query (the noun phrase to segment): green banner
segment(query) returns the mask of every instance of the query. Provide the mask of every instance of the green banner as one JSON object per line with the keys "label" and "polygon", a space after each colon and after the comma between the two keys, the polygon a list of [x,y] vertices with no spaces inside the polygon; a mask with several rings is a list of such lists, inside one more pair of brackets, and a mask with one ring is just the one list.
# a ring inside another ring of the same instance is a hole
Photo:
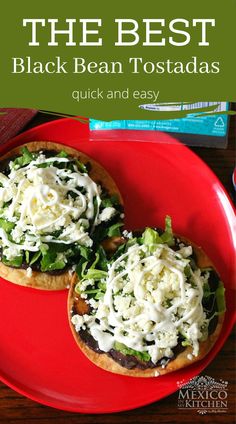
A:
{"label": "green banner", "polygon": [[86,2],[69,0],[63,3],[56,0],[35,2],[22,0],[21,2],[4,2],[1,12],[0,41],[1,45],[0,73],[1,89],[1,100],[0,107],[27,107],[106,120],[113,119],[160,119],[161,112],[156,110],[152,105],[169,102],[235,101],[236,97],[234,44],[235,40],[235,27],[236,5],[235,0],[225,2],[209,0],[190,1],[186,0],[173,0],[140,2],[128,1],[110,2],[103,0]]}

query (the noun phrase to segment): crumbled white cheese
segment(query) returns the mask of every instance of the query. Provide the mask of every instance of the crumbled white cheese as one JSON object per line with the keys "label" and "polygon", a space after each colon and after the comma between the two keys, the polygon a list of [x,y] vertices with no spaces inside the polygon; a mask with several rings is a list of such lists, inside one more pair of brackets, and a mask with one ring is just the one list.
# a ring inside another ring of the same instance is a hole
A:
{"label": "crumbled white cheese", "polygon": [[103,211],[99,214],[99,218],[98,218],[102,223],[102,221],[106,221],[110,220],[115,213],[116,213],[116,209],[113,207],[106,207],[106,208],[102,210]]}
{"label": "crumbled white cheese", "polygon": [[29,278],[31,278],[33,274],[33,271],[31,267],[28,267],[26,270],[26,276]]}
{"label": "crumbled white cheese", "polygon": [[0,207],[2,207],[5,202],[9,202],[12,198],[12,193],[8,186],[7,188],[6,186],[6,188],[0,187]]}
{"label": "crumbled white cheese", "polygon": [[65,253],[59,252],[61,253],[57,253],[56,262],[59,261],[59,262],[61,261],[66,263],[67,261],[67,259]]}
{"label": "crumbled white cheese", "polygon": [[21,240],[24,234],[22,228],[21,228],[18,226],[12,230],[11,233],[12,239],[13,239],[15,243],[20,243]]}
{"label": "crumbled white cheese", "polygon": [[122,233],[125,238],[130,239],[134,236],[133,235],[132,232],[128,232],[127,230],[124,230],[123,233]]}
{"label": "crumbled white cheese", "polygon": [[[108,269],[108,275],[105,279],[106,291],[103,297],[96,301],[89,299],[89,303],[93,310],[90,321],[86,324],[90,332],[98,343],[100,349],[106,352],[110,350],[116,341],[140,352],[147,352],[150,356],[153,363],[157,363],[162,357],[173,358],[173,348],[178,345],[179,333],[185,334],[193,350],[192,355],[197,356],[199,349],[199,340],[202,335],[201,329],[206,319],[202,304],[204,278],[200,274],[200,270],[191,271],[194,282],[194,288],[185,275],[185,268],[189,263],[189,256],[191,249],[178,250],[178,258],[175,251],[164,244],[158,245],[151,251],[144,245],[135,244],[129,247],[128,251],[113,262]],[[82,283],[86,290],[86,283]],[[83,292],[80,297],[86,296]]]}
{"label": "crumbled white cheese", "polygon": [[72,324],[74,325],[77,332],[79,332],[84,323],[84,319],[83,316],[77,314],[73,316],[71,320]]}
{"label": "crumbled white cheese", "polygon": [[71,267],[68,272],[69,272],[69,274],[71,277],[74,273],[76,269],[76,265],[75,265],[71,266]]}
{"label": "crumbled white cheese", "polygon": [[96,309],[97,308],[99,303],[93,298],[92,297],[89,301],[90,306],[94,309]]}
{"label": "crumbled white cheese", "polygon": [[5,256],[8,261],[12,261],[13,259],[19,255],[19,253],[18,249],[16,249],[12,247],[7,247],[9,248],[4,247],[3,250],[3,255]]}
{"label": "crumbled white cheese", "polygon": [[183,258],[186,258],[192,255],[193,251],[192,246],[185,246],[183,247],[176,252],[179,253],[181,255],[182,255]]}
{"label": "crumbled white cheese", "polygon": [[94,280],[90,279],[85,279],[81,281],[80,284],[80,291],[82,292],[86,290],[89,285],[93,284]]}

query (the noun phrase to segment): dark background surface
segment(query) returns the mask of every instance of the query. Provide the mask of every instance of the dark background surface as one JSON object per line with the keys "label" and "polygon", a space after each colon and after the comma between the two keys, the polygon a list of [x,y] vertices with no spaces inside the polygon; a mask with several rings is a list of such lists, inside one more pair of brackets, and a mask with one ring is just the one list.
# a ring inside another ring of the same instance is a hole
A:
{"label": "dark background surface", "polygon": [[[72,424],[77,423],[81,424],[100,423],[108,424],[109,423],[143,423],[190,423],[194,422],[201,423],[226,423],[232,424],[236,419],[235,408],[236,388],[235,379],[236,375],[235,368],[235,330],[230,336],[221,351],[213,361],[204,371],[201,375],[207,375],[219,380],[228,381],[228,409],[227,413],[218,412],[204,415],[200,415],[196,412],[186,408],[186,410],[179,410],[177,405],[178,401],[178,392],[160,401],[139,409],[126,412],[103,415],[89,415],[77,414],[61,411],[38,404],[18,394],[0,382],[0,424],[30,423],[49,424]],[[203,148],[191,148],[216,174],[232,198],[234,197],[234,191],[232,183],[232,174],[235,164],[236,120],[233,116],[230,123],[229,140],[227,149]],[[28,129],[45,122],[55,119],[55,117],[42,114],[38,114],[25,129]]]}

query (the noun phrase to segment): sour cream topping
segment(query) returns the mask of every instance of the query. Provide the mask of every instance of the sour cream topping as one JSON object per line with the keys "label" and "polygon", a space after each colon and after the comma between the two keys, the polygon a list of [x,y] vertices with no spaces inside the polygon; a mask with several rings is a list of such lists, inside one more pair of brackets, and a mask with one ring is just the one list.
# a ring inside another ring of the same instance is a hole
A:
{"label": "sour cream topping", "polygon": [[[178,343],[179,334],[183,335],[192,347],[192,354],[197,357],[199,350],[199,340],[202,335],[201,329],[207,319],[202,306],[203,288],[205,277],[201,276],[200,268],[194,271],[190,268],[191,276],[189,280],[186,276],[184,270],[191,260],[187,259],[192,253],[191,245],[186,249],[175,251],[165,244],[160,244],[151,246],[134,244],[128,251],[113,262],[108,271],[108,275],[103,281],[106,285],[105,295],[97,301],[93,299],[86,299],[93,310],[93,314],[80,316],[75,314],[72,318],[72,322],[75,326],[76,332],[86,328],[98,343],[99,347],[102,351],[107,352],[114,347],[115,342],[121,343],[131,349],[141,352],[147,352],[154,364],[163,357],[171,358],[174,354],[173,349]],[[92,279],[81,282],[81,296],[86,298],[86,294],[82,294],[87,285],[92,283]]]}

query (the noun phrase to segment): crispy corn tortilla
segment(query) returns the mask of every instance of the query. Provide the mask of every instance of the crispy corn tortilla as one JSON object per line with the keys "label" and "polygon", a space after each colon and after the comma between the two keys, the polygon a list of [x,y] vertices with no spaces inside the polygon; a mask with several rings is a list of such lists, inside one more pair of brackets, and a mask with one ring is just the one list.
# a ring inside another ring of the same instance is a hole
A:
{"label": "crispy corn tortilla", "polygon": [[1,277],[8,281],[22,286],[29,287],[46,290],[62,290],[69,287],[71,279],[71,274],[67,271],[61,274],[55,275],[48,273],[41,272],[37,271],[32,271],[32,276],[28,277],[25,269],[8,267],[0,261],[0,277]]}
{"label": "crispy corn tortilla", "polygon": [[[81,315],[88,313],[88,307],[84,300],[75,293],[74,289],[77,282],[77,277],[74,273],[72,280],[68,298],[68,312],[70,327],[77,344],[90,361],[99,367],[113,373],[135,377],[154,377],[172,372],[178,370],[194,363],[204,358],[213,347],[220,334],[222,327],[224,318],[224,314],[218,316],[218,320],[217,325],[213,333],[208,336],[207,340],[199,343],[199,353],[197,357],[193,356],[190,360],[187,355],[192,354],[192,347],[188,346],[163,368],[159,366],[142,370],[138,368],[128,369],[120,365],[105,353],[97,353],[90,348],[80,337],[71,321],[72,314],[71,312],[76,299],[79,299],[79,309]],[[215,269],[211,261],[200,247],[186,239],[187,238],[176,236],[179,238],[185,243],[192,246],[196,257],[196,262],[199,268],[211,267]],[[116,244],[118,244],[118,240],[116,238]],[[111,240],[111,245],[115,243]]]}
{"label": "crispy corn tortilla", "polygon": [[[92,180],[101,185],[108,191],[109,195],[117,194],[120,204],[123,205],[123,200],[116,184],[106,170],[98,163],[87,155],[72,148],[61,144],[47,141],[35,141],[22,145],[18,146],[10,151],[1,158],[0,169],[1,171],[1,163],[6,160],[16,157],[20,155],[22,147],[27,147],[30,152],[38,152],[42,150],[54,151],[59,152],[63,150],[71,156],[79,159],[82,163],[91,165],[91,171],[88,173]],[[46,290],[59,290],[67,288],[70,283],[71,277],[70,273],[66,271],[57,275],[53,275],[45,272],[33,271],[32,276],[28,277],[25,269],[15,268],[7,266],[0,261],[0,277],[1,277],[13,283],[23,286]]]}

